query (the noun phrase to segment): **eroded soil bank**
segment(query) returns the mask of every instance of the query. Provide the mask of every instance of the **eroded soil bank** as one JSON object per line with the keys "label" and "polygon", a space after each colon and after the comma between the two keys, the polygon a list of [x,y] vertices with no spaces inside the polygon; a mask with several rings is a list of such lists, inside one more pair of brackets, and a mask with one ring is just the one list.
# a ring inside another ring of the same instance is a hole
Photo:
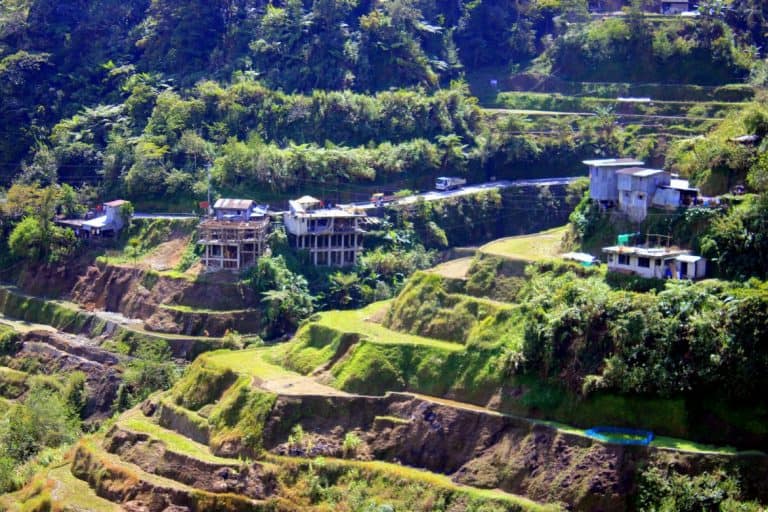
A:
{"label": "eroded soil bank", "polygon": [[[630,510],[640,471],[650,465],[666,468],[672,466],[681,472],[693,475],[721,468],[739,472],[744,478],[743,484],[748,495],[764,500],[768,497],[768,458],[764,455],[727,455],[674,452],[656,448],[607,444],[528,420],[474,409],[434,402],[407,394],[391,393],[384,397],[346,396],[278,396],[263,428],[263,447],[276,454],[309,457],[349,457],[344,448],[344,438],[351,431],[363,442],[354,452],[358,459],[394,462],[448,475],[457,483],[480,488],[499,489],[544,503],[562,502],[575,510]],[[207,437],[190,425],[186,414],[161,406],[160,424],[206,443]],[[250,454],[247,448],[233,441],[213,450],[220,456],[237,457]],[[305,438],[300,443],[290,437],[292,430],[298,423],[302,426]],[[149,413],[154,412],[154,407],[144,409]]]}

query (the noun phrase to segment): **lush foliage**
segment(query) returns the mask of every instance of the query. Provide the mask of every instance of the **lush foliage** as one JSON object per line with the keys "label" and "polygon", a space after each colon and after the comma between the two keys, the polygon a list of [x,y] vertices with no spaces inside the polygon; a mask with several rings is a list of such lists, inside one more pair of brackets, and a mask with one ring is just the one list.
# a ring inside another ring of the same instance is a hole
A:
{"label": "lush foliage", "polygon": [[[757,192],[766,190],[768,170],[766,152],[767,148],[763,139],[768,133],[768,112],[762,103],[756,102],[748,107],[732,114],[714,130],[705,137],[693,139],[684,139],[672,145],[666,158],[670,168],[689,178],[701,188],[704,194],[725,194],[737,185],[746,186]],[[752,143],[737,143],[734,139],[744,135],[755,135],[759,139]]]}
{"label": "lush foliage", "polygon": [[727,24],[721,20],[707,16],[691,21],[666,22],[655,25],[648,21],[640,10],[633,7],[626,18],[610,17],[592,22],[557,39],[552,51],[552,67],[564,76],[575,80],[612,81],[617,82],[628,81],[714,84],[725,83],[747,76],[751,62],[742,56],[733,40],[733,33]]}
{"label": "lush foliage", "polygon": [[306,278],[289,270],[282,256],[275,257],[263,257],[258,260],[257,265],[248,271],[246,281],[257,293],[262,295],[266,310],[266,316],[275,332],[283,332],[293,330],[300,321],[310,315],[314,308],[313,299],[310,294]]}
{"label": "lush foliage", "polygon": [[665,290],[657,294],[614,291],[598,277],[580,278],[570,272],[547,271],[533,266],[530,273],[530,281],[521,294],[527,316],[524,351],[526,367],[545,377],[557,377],[585,393],[603,390],[667,396],[691,393],[719,393],[744,402],[768,389],[768,383],[761,375],[767,362],[760,340],[764,339],[763,315],[758,312],[768,299],[765,286],[759,283],[743,285],[727,285],[715,282],[700,284],[668,284]]}
{"label": "lush foliage", "polygon": [[641,475],[636,501],[637,510],[644,512],[657,511],[674,511],[693,512],[703,510],[728,510],[750,512],[762,509],[759,503],[742,501],[742,492],[738,478],[721,470],[703,473],[696,476],[690,476],[676,472],[670,468],[666,471],[653,467],[645,470]]}
{"label": "lush foliage", "polygon": [[[5,492],[14,490],[29,476],[24,474],[22,465],[44,449],[57,447],[75,440],[80,431],[79,412],[76,404],[68,403],[67,399],[59,389],[50,387],[42,381],[37,381],[31,388],[22,402],[14,405],[1,416],[0,423],[0,491]],[[73,382],[69,389],[77,389],[77,384]]]}

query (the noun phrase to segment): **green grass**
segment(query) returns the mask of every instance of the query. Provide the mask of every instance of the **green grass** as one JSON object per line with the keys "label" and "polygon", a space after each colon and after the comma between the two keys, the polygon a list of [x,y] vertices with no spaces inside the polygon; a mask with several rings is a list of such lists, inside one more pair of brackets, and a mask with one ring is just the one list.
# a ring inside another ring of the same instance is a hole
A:
{"label": "green grass", "polygon": [[530,235],[525,235],[501,239],[485,245],[480,248],[481,252],[488,254],[525,262],[531,262],[556,257],[560,251],[560,243],[567,229],[566,225]]}
{"label": "green grass", "polygon": [[183,313],[204,314],[240,314],[255,311],[252,309],[217,310],[202,308],[198,308],[186,305],[166,304],[161,304],[159,308]]}
{"label": "green grass", "polygon": [[736,448],[728,446],[719,446],[709,445],[671,437],[663,436],[656,436],[651,444],[652,447],[677,450],[680,451],[698,453],[711,453],[731,455],[740,453]]}
{"label": "green grass", "polygon": [[234,351],[218,351],[205,354],[201,356],[204,360],[223,367],[228,368],[237,373],[254,377],[263,380],[277,379],[296,376],[296,373],[268,361],[266,357],[273,349],[261,347],[263,348]]}
{"label": "green grass", "polygon": [[0,367],[0,397],[11,399],[16,399],[27,390],[27,384],[28,374],[23,372],[4,367]]}
{"label": "green grass", "polygon": [[615,98],[603,98],[592,96],[570,96],[557,93],[503,92],[496,96],[493,107],[519,110],[579,113],[592,114],[602,107],[615,107],[615,115],[619,117],[624,113],[631,115],[647,115],[691,117],[698,118],[724,118],[723,112],[743,108],[744,103],[740,102],[710,101],[662,101],[654,99],[649,103],[619,103]]}
{"label": "green grass", "polygon": [[380,344],[407,345],[429,347],[451,352],[459,352],[465,350],[463,345],[400,332],[389,329],[379,323],[371,321],[371,318],[380,315],[381,309],[388,306],[390,302],[378,302],[359,310],[343,311],[332,311],[319,314],[316,324],[347,333],[356,333],[366,337],[370,342]]}
{"label": "green grass", "polygon": [[48,472],[48,479],[53,481],[53,489],[52,493],[55,498],[55,502],[65,506],[66,510],[96,512],[116,512],[123,510],[119,506],[104,499],[96,495],[94,491],[89,487],[88,483],[75,477],[71,472],[68,463],[67,465],[56,468]]}
{"label": "green grass", "polygon": [[411,420],[398,417],[394,416],[389,416],[383,415],[385,416],[375,416],[374,422],[382,422],[396,424],[410,424]]}

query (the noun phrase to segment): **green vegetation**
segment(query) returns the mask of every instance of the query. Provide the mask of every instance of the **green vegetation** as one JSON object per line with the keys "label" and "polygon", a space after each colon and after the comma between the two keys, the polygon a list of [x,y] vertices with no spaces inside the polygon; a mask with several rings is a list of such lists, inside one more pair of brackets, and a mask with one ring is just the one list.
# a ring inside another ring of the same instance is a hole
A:
{"label": "green vegetation", "polygon": [[738,478],[730,475],[723,471],[708,472],[692,477],[675,471],[671,469],[666,472],[657,468],[649,468],[641,475],[638,494],[636,499],[638,511],[697,511],[706,508],[723,510],[760,511],[762,507],[758,502],[747,502],[743,499]]}
{"label": "green vegetation", "polygon": [[646,19],[642,12],[634,6],[625,18],[608,18],[591,22],[558,39],[551,51],[552,64],[562,76],[575,80],[610,81],[620,82],[629,80],[639,82],[690,83],[708,85],[717,85],[747,77],[751,64],[750,59],[740,54],[732,41],[733,35],[729,26],[722,20],[705,15],[693,21],[680,19],[657,24]]}
{"label": "green vegetation", "polygon": [[[587,0],[494,0],[426,1],[288,0],[277,2],[178,0],[7,0],[0,3],[0,269],[1,278],[61,298],[92,263],[138,267],[139,293],[172,292],[148,328],[176,320],[231,321],[238,314],[253,322],[253,339],[230,330],[220,339],[155,334],[64,301],[45,300],[0,286],[0,310],[23,332],[41,324],[99,339],[101,348],[121,354],[116,410],[158,407],[153,421],[131,410],[119,423],[200,460],[222,463],[213,453],[263,457],[266,424],[281,394],[368,400],[347,395],[408,391],[490,407],[506,413],[575,425],[560,430],[581,435],[579,428],[605,424],[648,428],[662,434],[653,446],[726,456],[742,448],[763,447],[768,437],[768,408],[756,398],[768,394],[768,287],[768,198],[768,111],[764,106],[768,81],[768,6],[758,0],[701,0],[699,17],[650,15],[648,1],[621,2],[622,15],[591,15]],[[507,179],[567,176],[583,172],[582,159],[633,155],[687,177],[708,196],[746,187],[747,195],[726,195],[718,207],[703,206],[677,211],[654,210],[640,227],[590,204],[583,179],[570,186],[523,186],[385,207],[382,220],[366,225],[366,252],[349,271],[311,268],[305,254],[290,249],[284,231],[276,228],[269,241],[271,253],[241,276],[199,275],[195,221],[133,220],[115,239],[81,242],[57,220],[82,214],[107,199],[127,197],[142,211],[202,211],[203,201],[227,196],[252,198],[283,210],[285,199],[309,193],[338,204],[429,189],[437,176],[461,176],[471,183]],[[548,510],[496,491],[461,488],[444,477],[377,462],[279,459],[276,474],[280,497],[264,507],[327,510]],[[44,376],[34,358],[16,359],[22,335],[0,325],[0,491],[19,489],[38,468],[50,466],[80,432],[92,375]],[[553,259],[561,249],[594,250],[621,232],[664,233],[707,258],[712,280],[694,284],[623,277]],[[648,468],[638,482],[637,510],[754,510],[752,485],[738,467],[677,473]],[[123,467],[96,446],[99,436],[80,445],[73,469],[104,494],[117,495],[144,477],[184,492],[183,486]],[[86,509],[92,497],[50,470],[16,494],[19,510],[57,510],[63,497]],[[486,244],[449,279],[427,270],[450,248]],[[336,439],[349,459],[371,457],[370,432],[342,429]],[[291,418],[282,418],[291,447],[308,453],[316,435]],[[235,497],[193,491],[191,509],[244,507]],[[183,372],[174,359],[221,348],[199,358]],[[405,430],[408,419],[378,415],[375,421]],[[233,298],[206,305],[221,284]],[[267,348],[263,343],[293,335],[292,341]],[[620,101],[619,96],[648,96],[652,101]],[[501,484],[518,478],[507,466]],[[186,430],[210,448],[179,435]],[[181,283],[196,290],[174,292]]]}
{"label": "green vegetation", "polygon": [[80,431],[79,411],[73,410],[59,391],[46,386],[43,381],[37,381],[31,388],[23,401],[13,405],[5,412],[0,420],[0,491],[5,492],[16,490],[40,467],[44,467],[52,461],[52,452],[45,452],[46,449],[55,448],[75,440]]}
{"label": "green vegetation", "polygon": [[[338,510],[398,510],[402,508],[418,510],[451,510],[455,507],[462,510],[475,511],[528,511],[535,512],[558,511],[559,507],[551,505],[541,505],[517,496],[493,490],[480,490],[455,484],[449,477],[390,463],[353,461],[321,458],[311,460],[282,457],[271,457],[289,476],[286,481],[291,482],[289,498],[296,507],[307,507],[321,505],[333,507]],[[397,484],[408,481],[406,486]]]}

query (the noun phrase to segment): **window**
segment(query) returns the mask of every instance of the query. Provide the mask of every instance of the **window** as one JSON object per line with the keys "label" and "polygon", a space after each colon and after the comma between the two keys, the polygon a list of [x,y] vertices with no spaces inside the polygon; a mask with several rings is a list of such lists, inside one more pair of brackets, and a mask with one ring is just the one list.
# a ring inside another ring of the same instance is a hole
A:
{"label": "window", "polygon": [[660,259],[656,259],[655,261],[655,265],[657,266],[661,266],[662,264],[662,260]]}
{"label": "window", "polygon": [[638,260],[638,266],[641,267],[646,268],[650,268],[650,259],[646,257],[639,257]]}
{"label": "window", "polygon": [[638,196],[638,200],[642,201],[645,200],[645,195],[641,193],[639,193]]}
{"label": "window", "polygon": [[630,256],[625,254],[619,254],[618,257],[618,264],[623,265],[629,265],[630,263]]}

